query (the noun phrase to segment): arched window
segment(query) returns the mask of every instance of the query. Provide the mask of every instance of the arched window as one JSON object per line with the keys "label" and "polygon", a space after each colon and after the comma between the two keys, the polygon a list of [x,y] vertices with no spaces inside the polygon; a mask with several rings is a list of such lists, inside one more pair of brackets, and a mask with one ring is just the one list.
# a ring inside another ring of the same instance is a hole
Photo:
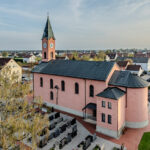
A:
{"label": "arched window", "polygon": [[44,59],[46,59],[46,52],[44,52]]}
{"label": "arched window", "polygon": [[61,81],[61,90],[64,91],[65,91],[65,82],[63,81]]}
{"label": "arched window", "polygon": [[53,100],[54,98],[53,92],[51,90],[50,95],[50,100]]}
{"label": "arched window", "polygon": [[94,86],[92,85],[90,85],[89,90],[90,94],[89,92],[90,97],[94,97]]}
{"label": "arched window", "polygon": [[75,83],[75,94],[78,94],[79,92],[79,84],[77,83]]}
{"label": "arched window", "polygon": [[40,87],[43,87],[43,79],[44,78],[40,77]]}
{"label": "arched window", "polygon": [[53,79],[50,79],[50,88],[53,89]]}

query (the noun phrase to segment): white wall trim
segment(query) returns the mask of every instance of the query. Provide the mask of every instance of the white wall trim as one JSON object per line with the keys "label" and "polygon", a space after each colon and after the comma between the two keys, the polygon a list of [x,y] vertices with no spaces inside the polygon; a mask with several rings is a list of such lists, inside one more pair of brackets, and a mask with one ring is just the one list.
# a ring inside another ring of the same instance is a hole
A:
{"label": "white wall trim", "polygon": [[126,120],[125,126],[131,128],[143,128],[147,126],[149,122],[147,119],[146,121],[140,122],[127,122]]}
{"label": "white wall trim", "polygon": [[56,109],[69,113],[82,117],[83,117],[83,112],[80,112],[69,108],[58,105],[47,102],[45,102],[48,106],[53,107]]}
{"label": "white wall trim", "polygon": [[111,130],[107,128],[102,127],[97,125],[96,127],[96,131],[101,133],[105,135],[107,135],[114,138],[119,138],[118,133],[117,131]]}

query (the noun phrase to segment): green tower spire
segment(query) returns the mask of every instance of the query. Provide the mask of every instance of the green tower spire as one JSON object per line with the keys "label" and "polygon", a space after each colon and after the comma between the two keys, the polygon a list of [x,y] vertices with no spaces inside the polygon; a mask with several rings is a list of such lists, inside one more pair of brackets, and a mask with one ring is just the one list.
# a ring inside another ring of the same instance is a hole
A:
{"label": "green tower spire", "polygon": [[49,16],[47,16],[47,19],[44,31],[42,39],[45,38],[48,40],[48,39],[53,38],[54,41],[55,39],[54,34],[50,23]]}

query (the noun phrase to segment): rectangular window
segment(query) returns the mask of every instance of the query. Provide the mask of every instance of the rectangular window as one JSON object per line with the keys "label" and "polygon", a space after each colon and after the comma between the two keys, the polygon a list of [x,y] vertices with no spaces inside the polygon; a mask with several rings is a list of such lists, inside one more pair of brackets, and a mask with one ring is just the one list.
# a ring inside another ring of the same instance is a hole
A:
{"label": "rectangular window", "polygon": [[111,109],[112,107],[112,106],[111,102],[108,102],[108,108]]}
{"label": "rectangular window", "polygon": [[44,78],[40,77],[40,87],[43,87],[43,79]]}
{"label": "rectangular window", "polygon": [[50,79],[50,88],[53,89],[53,79]]}
{"label": "rectangular window", "polygon": [[61,81],[61,90],[64,91],[65,91],[65,82],[63,81]]}
{"label": "rectangular window", "polygon": [[53,92],[51,90],[50,95],[50,100],[53,100],[54,98]]}
{"label": "rectangular window", "polygon": [[112,123],[112,119],[111,115],[108,115],[108,123],[111,124]]}
{"label": "rectangular window", "polygon": [[79,94],[79,84],[77,83],[75,83],[75,94]]}
{"label": "rectangular window", "polygon": [[105,107],[105,101],[102,101],[102,107]]}
{"label": "rectangular window", "polygon": [[44,59],[46,59],[46,52],[44,52]]}
{"label": "rectangular window", "polygon": [[105,115],[106,114],[102,113],[101,120],[103,122],[105,122]]}

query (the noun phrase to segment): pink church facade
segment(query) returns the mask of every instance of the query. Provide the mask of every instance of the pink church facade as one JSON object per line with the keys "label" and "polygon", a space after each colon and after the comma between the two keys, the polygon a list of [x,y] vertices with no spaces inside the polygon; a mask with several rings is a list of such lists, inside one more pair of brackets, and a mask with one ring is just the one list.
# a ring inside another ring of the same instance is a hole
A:
{"label": "pink church facade", "polygon": [[[96,131],[115,138],[119,138],[121,135],[124,127],[135,128],[142,128],[148,125],[148,86],[147,82],[140,78],[134,75],[127,71],[120,71],[119,67],[116,63],[112,62],[97,62],[75,61],[64,60],[60,61],[56,60],[49,60],[45,63],[46,57],[43,62],[33,69],[33,75],[34,97],[38,96],[42,97],[43,101],[48,105],[60,110],[86,118],[94,118],[96,125]],[[49,39],[46,37],[43,38],[44,42],[53,38],[52,32],[50,36],[49,34]],[[47,52],[51,51],[48,47]],[[46,45],[43,50],[46,51]],[[55,47],[50,47],[53,49]]]}

